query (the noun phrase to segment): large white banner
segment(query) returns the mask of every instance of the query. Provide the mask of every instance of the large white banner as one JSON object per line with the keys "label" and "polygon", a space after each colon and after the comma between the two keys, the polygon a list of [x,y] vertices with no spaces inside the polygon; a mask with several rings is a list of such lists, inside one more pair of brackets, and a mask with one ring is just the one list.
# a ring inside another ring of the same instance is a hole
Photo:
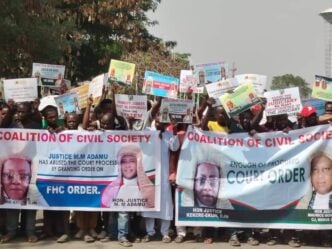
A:
{"label": "large white banner", "polygon": [[178,164],[177,181],[180,190],[177,194],[176,203],[177,207],[176,224],[182,226],[256,227],[266,228],[319,229],[332,229],[332,129],[329,125],[292,131],[287,134],[280,132],[256,134],[253,138],[245,133],[230,135],[219,133],[204,132],[197,130],[189,130],[186,135]]}
{"label": "large white banner", "polygon": [[157,132],[150,131],[140,132],[121,131],[103,132],[91,132],[67,131],[56,134],[52,134],[47,131],[30,130],[0,129],[1,188],[0,208],[39,209],[67,210],[75,208],[75,210],[139,211],[160,210],[160,140]]}

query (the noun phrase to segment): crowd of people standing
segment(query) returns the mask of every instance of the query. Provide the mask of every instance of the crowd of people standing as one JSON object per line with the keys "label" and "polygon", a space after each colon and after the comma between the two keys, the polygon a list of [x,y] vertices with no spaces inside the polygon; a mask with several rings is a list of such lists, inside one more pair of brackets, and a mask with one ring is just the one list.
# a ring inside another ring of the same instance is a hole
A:
{"label": "crowd of people standing", "polygon": [[[159,239],[165,243],[173,242],[180,243],[186,240],[191,232],[197,242],[212,243],[220,236],[220,229],[214,228],[193,227],[193,228],[174,226],[174,208],[173,201],[176,184],[177,163],[188,124],[180,124],[172,121],[168,124],[160,122],[160,109],[162,98],[157,97],[155,101],[148,101],[148,114],[145,120],[126,119],[117,114],[114,97],[117,92],[117,84],[112,84],[111,99],[106,98],[108,92],[106,88],[100,103],[94,107],[91,95],[87,101],[87,107],[81,114],[73,113],[66,113],[63,122],[59,122],[57,106],[50,104],[41,103],[39,98],[32,102],[15,103],[13,100],[1,105],[1,128],[30,129],[46,129],[53,133],[57,133],[66,130],[138,130],[151,129],[158,130],[161,143],[161,167],[162,185],[161,212],[144,212],[140,214],[127,212],[109,212],[57,211],[43,210],[43,232],[37,235],[35,226],[37,210],[0,209],[1,243],[8,243],[17,237],[19,229],[25,232],[28,242],[34,243],[45,238],[56,236],[57,243],[63,243],[73,239],[81,239],[89,243],[98,240],[105,242],[117,239],[122,246],[129,247],[135,242],[147,242]],[[297,122],[291,122],[286,114],[266,117],[266,122],[262,123],[265,102],[241,113],[236,118],[229,118],[222,106],[214,107],[215,99],[206,97],[196,109],[192,125],[196,128],[213,132],[221,132],[230,134],[244,132],[251,136],[261,132],[288,131],[332,122],[332,102],[326,102],[324,115],[318,116],[315,107],[306,106],[299,112]],[[299,247],[305,242],[304,238],[308,238],[306,231],[288,230],[281,231],[272,229],[267,234],[267,245],[274,245],[284,241],[293,247]],[[231,246],[240,246],[243,238],[252,246],[259,245],[262,240],[260,236],[262,230],[252,229],[227,229],[225,233]],[[332,186],[332,160],[325,157],[316,159],[330,165],[322,170],[318,167],[313,167],[316,175],[323,173],[331,182],[328,188],[316,193],[317,197],[327,194],[331,196]],[[1,183],[8,182],[8,184],[20,183],[29,180],[30,174],[8,173],[4,170],[10,169],[10,165],[2,166]],[[214,180],[204,181],[199,177],[200,181],[194,183],[198,190],[203,185],[210,185],[212,189],[220,177],[220,173],[213,165],[201,164],[197,173],[204,171],[214,172]],[[331,231],[312,232],[316,242],[326,246],[332,246],[332,238]],[[119,156],[119,165],[137,164],[135,156],[131,153],[125,151]],[[205,198],[199,199],[200,205],[208,205],[218,200]],[[29,162],[16,160],[9,163],[28,168]],[[323,202],[311,201],[311,207],[320,207]],[[125,183],[131,184],[131,179],[138,176],[136,171],[134,176],[129,176]],[[6,193],[8,199],[19,199],[19,196],[11,197],[9,189]],[[122,174],[130,174],[127,166],[122,166],[127,168]],[[105,198],[105,206],[110,204]],[[330,201],[328,209],[332,209]],[[191,98],[191,92],[186,98]],[[2,190],[6,191],[5,185]]]}

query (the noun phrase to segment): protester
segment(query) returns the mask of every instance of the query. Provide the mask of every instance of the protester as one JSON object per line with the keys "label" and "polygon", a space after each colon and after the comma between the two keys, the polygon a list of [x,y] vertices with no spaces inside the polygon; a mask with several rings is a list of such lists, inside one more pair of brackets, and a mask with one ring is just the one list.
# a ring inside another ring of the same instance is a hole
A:
{"label": "protester", "polygon": [[[44,233],[41,237],[50,237],[57,236],[57,243],[63,243],[69,241],[69,221],[70,211],[58,211],[44,210],[43,214],[44,218]],[[49,104],[45,106],[44,102],[39,108],[47,124],[46,128],[49,132],[53,133],[57,133],[65,130],[66,128],[63,126],[58,124],[58,120],[59,118],[57,108],[55,105]]]}
{"label": "protester", "polygon": [[[215,107],[211,107],[217,102],[212,98],[208,98],[205,103],[207,110],[201,122],[201,128],[204,130],[208,130],[214,132],[218,132],[229,133],[230,129],[229,130],[230,121],[227,117],[226,113],[223,107],[219,106]],[[208,162],[201,162],[202,164],[197,164],[196,174],[200,173],[198,169],[203,169],[208,172],[214,170],[214,177],[218,176],[216,180],[218,179],[217,184],[214,184],[209,181],[209,184],[204,183],[201,187],[199,183],[196,179],[198,177],[195,176],[195,185],[194,191],[196,192],[195,196],[198,197],[200,196],[198,190],[202,192],[203,198],[208,199],[213,202],[212,204],[204,203],[209,201],[203,201],[203,202],[196,198],[195,199],[196,204],[200,203],[212,207],[216,205],[218,197],[219,188],[220,188],[219,184],[221,175],[221,170],[217,164],[212,164]],[[204,228],[203,232],[206,236],[204,242],[209,244],[213,242],[213,234],[215,233],[215,229],[211,228]],[[206,192],[209,194],[206,196]],[[214,194],[211,196],[212,192]]]}
{"label": "protester", "polygon": [[319,116],[319,124],[324,124],[331,123],[332,121],[332,102],[329,101],[325,103],[325,110],[324,114]]}
{"label": "protester", "polygon": [[162,237],[162,242],[166,243],[170,243],[171,241],[169,234],[170,225],[173,218],[173,206],[171,188],[170,182],[168,181],[169,171],[169,161],[170,151],[176,151],[180,146],[177,134],[176,122],[172,122],[173,134],[165,130],[165,125],[161,123],[157,118],[155,124],[157,129],[160,133],[161,143],[161,184],[160,182],[161,189],[161,193],[160,212],[143,212],[143,217],[145,217],[145,221],[147,234],[142,240],[142,242],[148,242],[155,239],[156,232],[155,229],[155,220],[159,219],[161,224],[160,229]]}
{"label": "protester", "polygon": [[[264,127],[268,132],[281,131],[287,133],[291,130],[293,129],[294,125],[288,118],[288,114],[280,114],[278,115],[273,116],[269,116],[268,115],[267,120],[269,120],[269,124],[265,124]],[[270,246],[273,246],[281,242],[281,231],[277,229],[269,229],[268,234],[268,238],[266,244]],[[297,240],[296,236],[294,238]]]}
{"label": "protester", "polygon": [[[54,228],[58,236],[57,243],[64,243],[70,240],[70,227],[69,225],[70,211],[56,211],[57,220]],[[70,130],[77,130],[79,123],[79,118],[77,114],[75,113],[66,113],[65,117],[64,118],[64,128]],[[48,235],[52,234],[51,228],[49,227],[49,230],[47,231]],[[51,224],[49,226],[53,226]]]}
{"label": "protester", "polygon": [[9,109],[9,106],[6,104],[2,104],[0,107],[0,124],[1,124],[3,119],[6,115]]}
{"label": "protester", "polygon": [[[40,129],[41,125],[31,120],[31,104],[28,102],[17,103],[17,109],[14,102],[12,102],[8,109],[7,113],[3,118],[1,124],[1,128],[13,128],[36,129]],[[19,221],[20,209],[6,209],[6,228],[7,232],[1,239],[1,243],[5,243],[8,242],[16,237]],[[36,210],[25,210],[20,213],[25,213],[25,224],[20,224],[25,227],[25,230],[27,237],[28,242],[34,243],[38,241],[38,238],[35,234],[35,230]],[[26,175],[22,177],[26,182],[31,176]],[[27,165],[24,161],[22,166],[27,167]],[[14,116],[17,113],[17,118],[15,121]],[[17,175],[16,178],[14,177],[13,179],[17,179]],[[21,163],[23,161],[17,161]],[[26,191],[22,191],[22,193]]]}
{"label": "protester", "polygon": [[312,106],[304,106],[301,110],[299,114],[300,114],[301,120],[301,124],[303,125],[299,126],[304,128],[306,127],[310,127],[318,125],[318,117],[316,112],[316,108]]}
{"label": "protester", "polygon": [[[96,229],[98,216],[98,212],[84,211],[74,211],[76,223],[78,230],[74,236],[75,239],[83,239],[86,243],[90,243],[94,242],[98,235],[95,229]],[[66,116],[66,128],[71,129],[69,130],[74,130],[79,128],[79,124],[78,117],[76,113],[72,113]],[[93,101],[92,95],[87,100],[87,106],[85,110],[82,125],[82,130],[88,128],[90,111]]]}
{"label": "protester", "polygon": [[[145,235],[141,241],[146,242],[156,239],[157,231],[156,219],[160,219],[160,229],[162,236],[162,242],[171,242],[170,228],[173,217],[173,206],[170,196],[170,184],[175,185],[177,170],[177,161],[181,149],[174,153],[176,141],[184,139],[186,128],[180,129],[180,123],[173,127],[169,133],[159,121],[157,117],[161,102],[161,98],[157,98],[151,110],[148,106],[147,120],[127,120],[116,114],[114,95],[112,100],[103,97],[99,105],[93,109],[92,100],[88,100],[88,106],[82,127],[89,130],[128,130],[141,131],[155,122],[155,126],[160,132],[162,148],[161,159],[161,211],[155,212],[144,212],[146,233],[141,229]],[[240,113],[238,123],[235,117],[230,118],[222,107],[212,107],[215,103],[213,99],[207,99],[198,112],[202,113],[199,119],[202,129],[212,132],[234,133],[245,132],[254,137],[260,132],[275,131],[281,131],[287,133],[296,128],[301,128],[330,123],[332,115],[332,102],[325,102],[325,114],[319,117],[315,108],[311,106],[305,106],[298,114],[298,124],[291,123],[286,114],[267,117],[267,121],[263,126],[259,125],[263,108],[255,111],[251,109]],[[125,146],[119,148],[117,158],[119,162],[119,177],[103,190],[101,206],[107,208],[112,206],[112,199],[125,199],[136,198],[147,199],[147,207],[153,208],[155,204],[154,195],[154,183],[147,177],[141,160],[143,156],[142,147],[136,146]],[[192,206],[204,209],[234,209],[228,201],[227,206],[220,206],[220,196],[222,195],[223,159],[217,161],[205,160],[195,163],[195,169],[193,173]],[[25,205],[27,201],[27,195],[32,174],[31,161],[22,157],[14,158],[10,156],[3,160],[1,170],[1,198],[4,203],[19,205]],[[332,182],[332,162],[327,152],[319,153],[312,158],[311,163],[310,177],[313,189],[306,207],[311,210],[322,209],[331,210]],[[2,105],[0,122],[2,128],[24,128],[35,129],[41,127],[41,116],[37,109],[39,99],[29,103],[20,103],[16,105],[11,101],[6,105]],[[45,233],[49,236],[57,235],[59,243],[68,241],[70,232],[69,227],[69,211],[45,211],[44,216]],[[76,238],[83,238],[87,242],[94,242],[96,237],[109,241],[111,237],[110,229],[102,236],[96,236],[97,212],[87,212],[77,211],[76,216],[77,224],[79,228]],[[46,122],[46,128],[51,132],[60,132],[66,129],[75,131],[79,126],[79,116],[74,113],[66,113],[64,121],[64,126],[60,125],[57,112],[54,106],[50,105],[42,108],[43,117]],[[112,213],[104,212],[104,228],[114,226],[116,217],[119,225],[117,236],[122,246],[132,246],[129,228],[131,214],[127,212],[120,212]],[[20,210],[0,209],[7,213],[6,228],[6,233],[1,239],[2,244],[16,238]],[[24,210],[23,213],[27,213],[26,219],[21,218],[21,226],[25,227],[29,242],[35,242],[39,239],[35,235],[35,210]],[[212,243],[215,231],[199,227],[194,227],[194,235],[197,242],[204,238],[206,243]],[[309,232],[315,235],[318,243],[324,246],[331,246],[331,231]],[[292,235],[288,243],[292,248],[301,246],[302,242],[294,231],[285,231],[285,235]],[[274,245],[281,241],[281,234],[275,230],[270,230],[267,245]],[[186,227],[177,227],[177,235],[175,242],[183,242],[187,234]],[[241,230],[237,228],[229,241],[234,246],[240,246],[239,236]],[[255,234],[252,230],[248,237],[248,243],[252,245],[258,245],[259,241]],[[192,115],[188,108],[186,122]],[[0,230],[4,218],[0,213]],[[207,108],[206,115],[202,116],[203,110]],[[130,225],[139,228],[138,223]],[[15,189],[11,188],[12,184],[16,184]]]}
{"label": "protester", "polygon": [[[173,195],[173,201],[175,197],[176,184],[177,166],[181,150],[181,147],[185,137],[188,126],[187,124],[178,124],[176,128],[176,134],[179,140],[180,144],[180,145],[177,151],[170,151],[170,155],[169,162],[170,160],[169,173],[169,181],[173,188],[172,187]],[[180,243],[184,242],[185,239],[187,234],[187,230],[185,226],[176,226],[176,232],[177,236],[174,240],[175,243]],[[193,231],[194,235],[196,238],[197,242],[202,242],[201,227],[194,227]],[[171,132],[175,133],[174,132],[173,129]]]}
{"label": "protester", "polygon": [[[126,119],[128,126],[129,130],[137,131],[141,131],[147,128],[150,128],[154,119],[157,115],[161,104],[161,97],[158,97],[155,103],[149,100],[147,100],[147,113],[144,119],[135,119],[130,117]],[[144,232],[142,228],[144,225],[144,220],[140,213],[134,212],[132,212],[130,216],[130,220],[129,224],[130,230],[130,236],[135,238],[134,242],[140,242],[142,237],[145,235],[145,230]],[[109,227],[110,227],[109,232],[110,236],[107,237],[111,237],[112,231],[115,226],[115,225],[110,224]],[[108,238],[106,238],[107,242]]]}
{"label": "protester", "polygon": [[[142,154],[141,150],[137,145],[131,144],[121,148],[117,154],[118,161],[120,166],[118,178],[111,183],[103,190],[101,198],[102,203],[102,207],[108,207],[113,206],[114,201],[121,200],[125,203],[131,203],[131,200],[145,200],[145,208],[154,208],[155,189],[154,185],[147,176],[142,165]],[[121,245],[127,247],[132,245],[127,239],[128,231],[129,213],[125,212],[118,212],[118,239]],[[110,215],[109,223],[111,227],[113,216]]]}
{"label": "protester", "polygon": [[[316,108],[312,106],[304,106],[300,111],[298,114],[298,121],[297,128],[303,128],[310,127],[318,125],[318,117],[316,112]],[[300,230],[285,230],[284,233],[285,237],[288,238],[288,245],[292,247],[301,247],[303,243],[301,236],[304,232]],[[278,240],[272,240],[274,241],[272,242],[276,241]]]}
{"label": "protester", "polygon": [[[114,82],[112,85],[112,97],[113,101],[106,99],[102,100],[100,104],[102,115],[100,121],[100,126],[102,130],[127,130],[128,128],[126,121],[123,117],[118,116],[116,112],[115,100],[115,96],[118,86]],[[121,246],[127,247],[131,247],[132,243],[128,240],[129,226],[128,228],[129,220],[129,212],[117,212],[117,220],[118,224],[117,228],[118,232],[118,239]],[[89,127],[89,122],[90,110],[92,103],[92,97],[90,95],[87,108],[84,114],[83,121],[83,128]],[[101,206],[106,205],[103,207],[109,207],[112,199],[107,197],[107,192],[105,188],[104,193],[105,193],[102,197]],[[108,232],[110,232],[113,226],[115,217],[115,213],[109,213],[108,223],[109,227]],[[109,239],[111,235],[109,233],[107,237],[103,238],[105,242],[110,240]],[[112,193],[118,192],[120,185],[119,181],[117,181],[117,191]]]}
{"label": "protester", "polygon": [[[263,132],[266,130],[261,126],[259,124],[263,115],[264,106],[257,112],[253,113],[250,109],[242,112],[239,115],[239,123],[241,128],[239,130],[238,126],[232,125],[234,126],[230,126],[230,132],[232,133],[243,132],[247,132],[250,136],[254,136],[257,132]],[[247,238],[247,243],[253,246],[255,246],[259,245],[259,235],[254,229],[250,229],[250,231],[245,231],[245,234]],[[233,229],[232,234],[229,240],[229,244],[233,246],[240,246],[241,244],[239,238],[239,234],[243,232],[242,231],[237,229]],[[232,127],[236,127],[233,130]]]}

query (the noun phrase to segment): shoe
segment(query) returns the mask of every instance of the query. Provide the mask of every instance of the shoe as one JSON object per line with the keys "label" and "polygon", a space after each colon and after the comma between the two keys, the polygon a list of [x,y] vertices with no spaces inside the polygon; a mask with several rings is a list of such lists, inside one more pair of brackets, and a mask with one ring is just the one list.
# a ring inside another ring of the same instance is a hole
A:
{"label": "shoe", "polygon": [[134,243],[141,243],[142,241],[138,236],[136,239],[135,237]]}
{"label": "shoe", "polygon": [[323,232],[322,232],[321,236],[318,237],[320,237],[320,241],[317,243],[319,244],[323,247],[328,247],[332,248],[332,233],[331,233],[327,230]]}
{"label": "shoe", "polygon": [[67,234],[63,234],[63,235],[59,237],[56,241],[58,243],[64,243],[69,241],[69,236]]}
{"label": "shoe", "polygon": [[14,239],[15,238],[15,234],[9,233],[8,233],[2,237],[0,241],[2,243],[6,243]]}
{"label": "shoe", "polygon": [[209,237],[210,238],[205,238],[203,242],[205,243],[203,244],[212,244],[213,242],[213,238]]}
{"label": "shoe", "polygon": [[151,235],[146,235],[142,238],[141,242],[145,243],[155,240],[154,234],[153,236]]}
{"label": "shoe", "polygon": [[83,230],[79,230],[74,236],[75,239],[82,239],[84,235],[84,231]]}
{"label": "shoe", "polygon": [[301,247],[301,241],[297,238],[293,237],[293,239],[292,237],[288,243],[289,246],[294,247]]}
{"label": "shoe", "polygon": [[175,237],[176,233],[176,231],[172,228],[170,228],[169,231],[169,236],[171,237]]}
{"label": "shoe", "polygon": [[88,243],[91,243],[95,241],[95,239],[89,235],[87,233],[84,237],[84,241]]}
{"label": "shoe", "polygon": [[124,237],[120,239],[119,242],[120,245],[126,247],[132,247],[133,246],[131,242],[129,241]]}
{"label": "shoe", "polygon": [[107,232],[103,230],[104,231],[102,231],[98,234],[97,239],[99,239],[99,240],[103,239],[107,236]]}
{"label": "shoe", "polygon": [[175,243],[180,243],[184,242],[184,236],[180,235],[178,235],[174,240]]}
{"label": "shoe", "polygon": [[250,236],[247,241],[248,244],[252,246],[258,246],[260,243],[258,240],[251,236]]}
{"label": "shoe", "polygon": [[50,236],[46,233],[44,232],[39,235],[39,240],[42,240],[47,238]]}
{"label": "shoe", "polygon": [[201,235],[199,234],[195,236],[195,241],[198,243],[200,243],[204,241]]}
{"label": "shoe", "polygon": [[266,243],[268,246],[273,246],[277,244],[278,244],[278,238],[276,237],[271,237],[271,239],[270,237]]}
{"label": "shoe", "polygon": [[165,243],[170,243],[172,241],[170,237],[171,236],[165,235],[162,237],[162,242]]}
{"label": "shoe", "polygon": [[230,237],[229,242],[229,244],[232,246],[241,246],[241,244],[236,234],[234,234]]}
{"label": "shoe", "polygon": [[321,243],[323,247],[332,247],[332,241],[330,240],[323,240],[325,241],[321,241],[323,242]]}
{"label": "shoe", "polygon": [[33,235],[29,235],[27,238],[27,241],[30,243],[36,243],[38,241],[38,237],[36,235],[32,234]]}
{"label": "shoe", "polygon": [[109,236],[105,236],[104,238],[100,239],[100,243],[101,241],[103,243],[112,241],[111,237]]}
{"label": "shoe", "polygon": [[90,229],[89,231],[89,235],[96,239],[98,236],[97,232],[93,229]]}

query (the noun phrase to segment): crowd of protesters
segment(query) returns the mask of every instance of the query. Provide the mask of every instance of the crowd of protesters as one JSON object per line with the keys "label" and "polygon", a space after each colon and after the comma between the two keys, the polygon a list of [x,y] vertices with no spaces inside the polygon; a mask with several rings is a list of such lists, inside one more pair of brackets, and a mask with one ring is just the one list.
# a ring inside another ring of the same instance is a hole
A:
{"label": "crowd of protesters", "polygon": [[[51,132],[60,132],[64,130],[137,130],[152,129],[159,130],[162,147],[161,165],[165,175],[169,176],[161,180],[164,184],[162,203],[160,212],[145,212],[140,214],[132,212],[101,212],[65,211],[43,211],[43,227],[42,232],[36,232],[36,210],[0,209],[0,221],[1,243],[8,243],[24,232],[29,242],[33,243],[46,238],[56,238],[57,243],[63,243],[75,239],[80,239],[90,243],[98,240],[102,242],[117,240],[123,247],[131,247],[135,241],[144,243],[154,240],[160,240],[165,243],[173,242],[181,243],[190,238],[209,244],[224,238],[233,246],[240,246],[244,241],[253,246],[258,245],[263,242],[271,246],[283,243],[293,247],[299,247],[306,243],[314,243],[315,245],[332,246],[332,236],[331,231],[317,231],[264,229],[265,233],[259,229],[233,229],[190,227],[174,227],[173,199],[176,186],[176,171],[181,147],[188,124],[178,124],[173,121],[169,124],[161,123],[159,119],[159,110],[162,98],[158,97],[153,101],[148,101],[148,114],[145,120],[126,119],[117,114],[114,97],[117,92],[117,84],[112,84],[111,98],[107,98],[109,89],[103,89],[103,96],[98,106],[93,106],[92,96],[89,97],[87,107],[81,114],[73,113],[66,113],[63,122],[59,122],[57,107],[51,104],[40,102],[39,98],[32,102],[16,103],[12,100],[2,104],[1,109],[1,128],[32,129],[47,129]],[[256,133],[280,131],[288,132],[294,129],[299,129],[332,122],[332,102],[326,102],[324,115],[318,116],[314,106],[305,106],[298,114],[297,122],[291,122],[286,114],[266,117],[266,122],[262,123],[265,101],[241,113],[237,117],[229,118],[222,106],[214,107],[215,99],[206,97],[196,109],[192,125],[196,128],[214,132],[235,133],[244,132],[252,136]],[[178,145],[170,146],[169,142],[176,137]],[[185,98],[192,98],[190,91]]]}

